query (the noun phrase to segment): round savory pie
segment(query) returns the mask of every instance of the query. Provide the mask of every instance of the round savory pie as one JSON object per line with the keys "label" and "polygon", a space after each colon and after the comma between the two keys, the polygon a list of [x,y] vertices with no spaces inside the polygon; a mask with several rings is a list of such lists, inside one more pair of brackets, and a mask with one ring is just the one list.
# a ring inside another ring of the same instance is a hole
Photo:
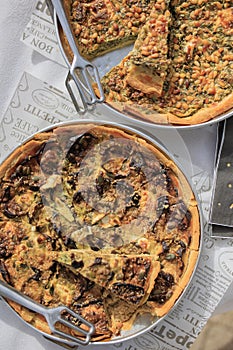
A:
{"label": "round savory pie", "polygon": [[[128,0],[119,1],[115,0],[93,0],[89,1],[64,0],[68,17],[81,54],[87,58],[91,59],[131,43],[133,47],[127,56],[102,77],[102,82],[107,104],[129,115],[158,124],[190,125],[204,123],[231,110],[233,106],[233,48],[232,44],[233,28],[233,0],[152,0],[148,1]],[[65,50],[68,54],[69,50],[66,42]]]}
{"label": "round savory pie", "polygon": [[[0,166],[0,278],[36,301],[48,307],[52,307],[63,304],[74,310],[95,326],[94,341],[109,340],[132,327],[137,316],[147,314],[154,318],[166,315],[180,296],[190,279],[197,261],[200,242],[200,220],[197,202],[188,181],[171,158],[154,143],[130,129],[123,129],[112,124],[104,125],[88,122],[81,122],[57,126],[37,134],[14,151]],[[51,332],[43,317],[9,301],[22,318],[35,327],[47,333]]]}

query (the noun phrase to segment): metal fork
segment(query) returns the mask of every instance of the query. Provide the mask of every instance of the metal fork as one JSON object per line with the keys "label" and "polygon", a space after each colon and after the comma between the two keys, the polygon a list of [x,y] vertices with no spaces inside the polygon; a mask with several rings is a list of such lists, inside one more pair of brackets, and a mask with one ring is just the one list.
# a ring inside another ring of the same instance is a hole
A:
{"label": "metal fork", "polygon": [[[36,302],[30,298],[9,285],[0,280],[0,295],[3,297],[11,300],[30,310],[40,314],[44,316],[48,324],[53,336],[54,334],[53,340],[69,345],[88,345],[95,330],[94,325],[87,321],[81,316],[65,306],[60,306],[53,308],[48,308]],[[59,323],[64,325],[68,327],[68,328],[77,332],[85,338],[85,339],[80,338],[59,330],[56,326]],[[80,325],[76,325],[71,321],[66,320],[63,315],[64,313],[70,316]],[[83,324],[85,328],[81,328]]]}
{"label": "metal fork", "polygon": [[[74,36],[65,11],[62,0],[46,0],[47,5],[51,13],[56,29],[58,42],[63,55],[68,66],[69,70],[66,80],[66,86],[69,93],[76,108],[79,113],[85,113],[89,108],[91,106],[104,101],[104,94],[100,80],[99,74],[96,66],[81,56],[75,41]],[[71,64],[68,59],[61,42],[59,32],[59,25],[60,25],[67,39],[73,54],[73,60]],[[96,83],[99,92],[99,96],[97,96],[93,88],[93,83]],[[81,105],[79,100],[77,97],[76,92],[73,87],[73,85],[76,86],[78,94],[81,100]]]}

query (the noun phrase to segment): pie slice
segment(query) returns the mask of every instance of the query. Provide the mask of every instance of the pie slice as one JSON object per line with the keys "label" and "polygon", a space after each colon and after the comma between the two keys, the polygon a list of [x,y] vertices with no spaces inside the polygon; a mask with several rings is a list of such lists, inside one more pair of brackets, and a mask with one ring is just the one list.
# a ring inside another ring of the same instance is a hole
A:
{"label": "pie slice", "polygon": [[[55,307],[59,305],[65,305],[69,307],[94,325],[96,334],[93,336],[93,340],[100,340],[110,338],[112,334],[106,312],[102,295],[103,293],[101,287],[95,285],[79,274],[75,274],[70,270],[54,261],[54,256],[58,253],[52,250],[55,242],[51,239],[35,231],[28,234],[21,242],[16,245],[12,255],[6,260],[0,259],[1,275],[0,279],[3,279],[12,286],[37,302],[48,307]],[[45,319],[40,315],[30,311],[14,302],[9,301],[10,304],[21,317],[27,322],[38,329],[49,334],[51,333],[50,329]],[[119,332],[116,325],[114,331]],[[63,329],[69,333],[71,329]]]}
{"label": "pie slice", "polygon": [[[141,119],[153,122],[154,121],[161,124],[169,124],[169,120],[174,118],[173,114],[164,108],[164,100],[161,104],[159,97],[155,94],[149,94],[131,86],[127,81],[130,72],[131,64],[131,54],[129,53],[120,63],[112,68],[101,80],[102,85],[105,95],[106,103],[118,110],[137,119]],[[98,95],[98,89],[94,86],[94,87]],[[155,91],[159,91],[157,87]],[[161,99],[163,99],[163,95],[162,93]],[[166,83],[166,78],[164,83]]]}
{"label": "pie slice", "polygon": [[[72,0],[64,0],[64,3],[69,20],[75,36],[80,53],[85,57],[90,59],[103,54],[117,48],[122,47],[134,42],[142,25],[144,24],[153,4],[155,3],[155,0],[145,0],[141,1],[135,0],[122,0],[124,1],[108,0],[76,1]],[[61,33],[64,43],[66,52],[70,52],[67,41]]]}
{"label": "pie slice", "polygon": [[130,54],[130,65],[129,72],[126,78],[126,82],[132,87],[147,94],[154,94],[158,96],[161,96],[165,79],[170,62],[168,58],[168,41],[169,27],[171,20],[170,12],[167,10],[163,13],[159,13],[156,7],[154,7],[146,23],[140,31],[133,49]]}
{"label": "pie slice", "polygon": [[69,250],[58,254],[57,261],[71,268],[72,271],[78,273],[114,294],[119,298],[136,305],[140,305],[144,303],[148,297],[153,287],[156,278],[160,270],[160,264],[157,257],[142,255],[137,256],[131,255],[128,256],[124,255],[104,254],[103,252],[95,252],[84,250]]}

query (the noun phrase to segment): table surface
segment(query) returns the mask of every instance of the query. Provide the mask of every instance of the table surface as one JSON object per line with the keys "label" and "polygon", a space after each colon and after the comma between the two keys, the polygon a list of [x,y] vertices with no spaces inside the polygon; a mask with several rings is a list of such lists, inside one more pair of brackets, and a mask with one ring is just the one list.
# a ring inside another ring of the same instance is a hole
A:
{"label": "table surface", "polygon": [[[48,82],[65,92],[64,80],[66,75],[66,69],[47,59],[20,42],[20,37],[29,20],[36,3],[36,1],[26,0],[12,0],[7,2],[5,0],[0,12],[0,80],[1,84],[0,103],[0,117],[2,117],[7,107],[15,89],[22,75],[25,70],[40,79]],[[15,349],[20,350],[55,350],[61,348],[49,342],[36,334],[36,332],[28,327],[6,306],[4,302],[0,301],[0,349],[11,350]],[[214,149],[216,138],[216,125],[199,128],[201,129],[185,130],[181,135],[193,162],[199,167],[208,171],[213,171]],[[233,308],[232,299],[233,286],[228,291],[217,308],[214,314],[218,314]]]}

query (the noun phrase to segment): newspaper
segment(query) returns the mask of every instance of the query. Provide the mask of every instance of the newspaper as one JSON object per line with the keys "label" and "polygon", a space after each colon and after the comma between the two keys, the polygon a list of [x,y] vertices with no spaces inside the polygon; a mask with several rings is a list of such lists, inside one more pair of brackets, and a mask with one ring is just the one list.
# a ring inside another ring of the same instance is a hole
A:
{"label": "newspaper", "polygon": [[[60,50],[59,45],[57,41],[56,30],[50,13],[46,4],[46,0],[38,0],[36,4],[30,20],[23,32],[21,36],[21,41],[28,46],[45,57],[63,66],[67,67],[67,64]],[[112,66],[116,60],[120,61],[128,52],[129,48],[126,47],[121,50],[117,50],[117,52],[110,53],[108,58],[105,58],[106,62],[105,61],[103,65],[103,61],[101,57],[95,59],[93,62],[98,69],[100,76],[104,75]]]}
{"label": "newspaper", "polygon": [[37,2],[29,22],[21,36],[21,41],[42,55],[61,65],[66,66],[65,60],[62,55],[57,41],[56,32],[51,15],[46,5],[46,0],[37,1]]}
{"label": "newspaper", "polygon": [[25,72],[22,77],[12,98],[8,108],[3,117],[0,124],[0,162],[18,145],[23,142],[29,137],[41,129],[60,122],[73,119],[78,118],[77,113],[69,97],[59,90],[45,82],[41,81],[29,74]]}
{"label": "newspaper", "polygon": [[[190,178],[199,198],[204,218],[201,254],[195,273],[185,293],[169,314],[151,329],[141,335],[128,340],[107,346],[109,350],[117,349],[124,350],[153,350],[190,349],[196,338],[222,298],[233,279],[233,241],[228,239],[214,239],[211,235],[211,231],[208,222],[212,185],[212,177],[213,169],[208,168],[209,162],[206,162],[206,168],[199,165],[193,165]],[[9,106],[0,123],[0,159],[2,160],[19,144],[36,132],[49,126],[59,122],[82,118],[76,112],[70,99],[64,92],[60,91],[47,82],[44,82],[25,72],[22,77],[10,102]],[[188,159],[182,156],[183,148],[172,151],[174,156],[181,162],[184,169],[190,169],[190,164],[186,164]],[[104,350],[106,345],[93,345],[89,348]]]}

